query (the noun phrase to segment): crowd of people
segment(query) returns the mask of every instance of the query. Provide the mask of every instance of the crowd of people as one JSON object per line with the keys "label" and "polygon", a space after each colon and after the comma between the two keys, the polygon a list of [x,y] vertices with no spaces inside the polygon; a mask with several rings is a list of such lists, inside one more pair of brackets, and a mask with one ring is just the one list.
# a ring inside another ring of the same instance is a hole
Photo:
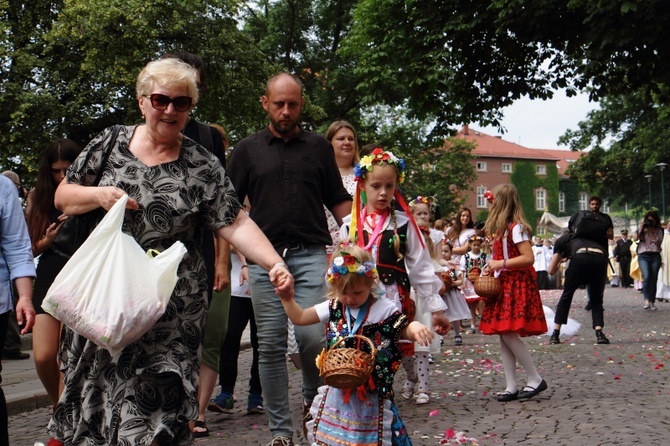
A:
{"label": "crowd of people", "polygon": [[[53,405],[52,418],[45,421],[50,446],[88,444],[182,445],[209,434],[205,410],[228,413],[234,408],[240,337],[250,323],[253,353],[246,412],[267,415],[271,446],[294,445],[286,359],[289,337],[294,336],[302,367],[302,431],[311,444],[363,443],[404,445],[412,442],[394,401],[394,374],[401,365],[407,374],[400,396],[424,405],[430,401],[429,365],[451,329],[455,347],[464,344],[463,334],[498,335],[506,386],[495,397],[501,402],[532,398],[548,388],[522,338],[546,333],[554,322],[550,343],[559,344],[575,290],[586,285],[597,343],[608,344],[604,329],[603,293],[610,257],[616,261],[621,287],[633,286],[635,258],[642,275],[645,310],[655,311],[655,301],[670,294],[670,265],[661,256],[670,254],[658,214],[650,210],[632,242],[625,231],[609,252],[614,229],[610,217],[600,212],[601,199],[592,196],[590,210],[574,215],[568,232],[554,242],[534,237],[515,186],[503,183],[486,194],[490,207],[486,221],[474,221],[471,210],[463,206],[453,219],[435,219],[435,197],[402,197],[399,187],[405,179],[405,160],[375,143],[360,148],[355,128],[346,120],[333,121],[324,136],[305,131],[299,121],[304,105],[303,85],[296,76],[283,72],[269,78],[260,101],[269,121],[265,129],[240,141],[226,161],[227,138],[223,128],[198,122],[189,115],[205,90],[204,62],[190,53],[173,53],[148,63],[138,75],[135,92],[143,123],[105,129],[82,149],[74,140],[57,139],[45,149],[35,188],[27,195],[23,211],[17,183],[3,177],[0,186],[3,195],[0,315],[0,349],[4,343],[11,313],[21,334],[32,330],[35,367]],[[125,193],[129,196],[123,228],[145,250],[163,251],[178,240],[187,247],[167,309],[155,325],[117,356],[65,326],[41,308],[50,285],[68,260],[51,247],[65,221],[97,208],[110,209]],[[363,350],[359,337],[369,339],[376,353],[370,378],[347,390],[325,381],[320,373],[327,353],[341,345]],[[546,321],[539,290],[564,287],[553,320]],[[496,298],[478,296],[475,285],[480,276],[495,276],[501,288]],[[0,426],[7,416],[0,389]],[[518,385],[517,363],[525,373],[525,385]],[[456,186],[449,200],[461,201]],[[221,389],[213,398],[217,376]],[[0,428],[0,445],[8,437]],[[4,234],[16,233],[9,243]]]}

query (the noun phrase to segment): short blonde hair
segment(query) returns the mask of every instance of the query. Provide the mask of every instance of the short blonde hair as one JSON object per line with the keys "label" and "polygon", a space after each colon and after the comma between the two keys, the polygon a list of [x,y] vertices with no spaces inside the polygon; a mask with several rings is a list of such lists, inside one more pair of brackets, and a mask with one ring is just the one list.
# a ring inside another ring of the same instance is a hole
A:
{"label": "short blonde hair", "polygon": [[139,74],[136,83],[136,88],[137,100],[143,96],[152,94],[155,84],[165,88],[185,88],[189,97],[193,98],[193,104],[197,103],[199,96],[196,82],[197,74],[196,70],[190,65],[176,58],[166,58],[149,62]]}

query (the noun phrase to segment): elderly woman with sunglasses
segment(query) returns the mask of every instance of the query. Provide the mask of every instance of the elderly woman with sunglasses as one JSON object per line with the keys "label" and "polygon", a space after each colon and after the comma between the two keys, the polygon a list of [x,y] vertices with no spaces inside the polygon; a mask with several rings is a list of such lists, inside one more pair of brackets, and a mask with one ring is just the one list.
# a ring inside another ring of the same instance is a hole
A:
{"label": "elderly woman with sunglasses", "polygon": [[[194,441],[187,422],[197,418],[198,357],[207,310],[207,282],[200,248],[203,229],[208,228],[237,247],[247,259],[267,269],[277,293],[289,295],[293,293],[293,279],[286,266],[256,224],[243,212],[229,179],[219,161],[205,149],[181,133],[189,112],[198,100],[195,70],[178,59],[162,59],[149,63],[139,75],[137,82],[137,99],[145,121],[145,125],[121,126],[115,141],[111,141],[112,129],[108,129],[91,141],[71,167],[56,193],[56,206],[68,215],[84,213],[98,207],[108,209],[126,192],[129,196],[123,230],[135,238],[142,248],[164,250],[177,241],[183,242],[188,250],[178,269],[179,280],[164,315],[141,339],[125,348],[116,362],[107,351],[68,329],[65,333],[61,353],[66,386],[47,429],[52,435],[66,444],[106,445],[115,444],[150,445],[186,445]],[[104,171],[97,187],[90,187],[100,168]],[[109,150],[108,160],[103,166],[104,153]]]}

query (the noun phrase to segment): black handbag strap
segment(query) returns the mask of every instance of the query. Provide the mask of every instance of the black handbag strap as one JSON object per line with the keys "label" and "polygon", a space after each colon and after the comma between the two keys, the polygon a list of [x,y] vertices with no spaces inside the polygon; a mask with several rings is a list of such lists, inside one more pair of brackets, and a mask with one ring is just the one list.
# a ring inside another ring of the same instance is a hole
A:
{"label": "black handbag strap", "polygon": [[98,186],[111,153],[115,144],[121,126],[117,124],[118,125],[114,125],[109,138],[105,144],[104,151],[100,168],[97,174],[94,182],[91,186]]}

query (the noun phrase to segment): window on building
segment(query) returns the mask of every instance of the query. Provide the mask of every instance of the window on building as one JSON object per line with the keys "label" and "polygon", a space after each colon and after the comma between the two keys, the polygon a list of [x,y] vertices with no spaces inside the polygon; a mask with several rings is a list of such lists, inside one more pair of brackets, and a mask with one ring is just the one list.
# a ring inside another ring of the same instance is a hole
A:
{"label": "window on building", "polygon": [[536,174],[539,175],[546,175],[546,165],[536,165]]}
{"label": "window on building", "polygon": [[559,192],[559,212],[565,212],[565,193],[563,192]]}
{"label": "window on building", "polygon": [[512,173],[512,164],[510,163],[502,163],[502,172],[505,173]]}
{"label": "window on building", "polygon": [[537,236],[542,237],[547,234],[546,228],[545,226],[539,225],[537,228]]}
{"label": "window on building", "polygon": [[477,208],[487,208],[487,201],[484,195],[486,191],[487,190],[485,186],[479,186],[476,188],[477,198]]}
{"label": "window on building", "polygon": [[476,162],[476,169],[477,171],[486,172],[487,170],[487,163],[485,162],[480,161]]}
{"label": "window on building", "polygon": [[579,210],[585,210],[589,209],[588,195],[584,192],[580,192],[579,195]]}
{"label": "window on building", "polygon": [[546,207],[546,189],[540,188],[535,190],[536,199],[535,208],[539,211],[544,211]]}

